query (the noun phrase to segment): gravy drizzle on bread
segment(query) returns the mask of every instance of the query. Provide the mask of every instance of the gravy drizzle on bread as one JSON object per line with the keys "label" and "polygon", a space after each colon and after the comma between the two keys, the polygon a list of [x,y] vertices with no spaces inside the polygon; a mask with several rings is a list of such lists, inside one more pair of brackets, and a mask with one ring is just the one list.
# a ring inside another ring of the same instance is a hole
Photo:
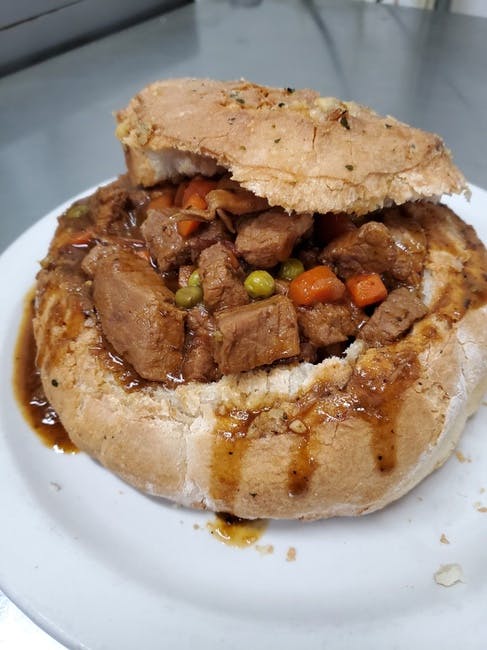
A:
{"label": "gravy drizzle on bread", "polygon": [[[34,329],[39,350],[38,363],[46,393],[74,443],[136,487],[190,506],[228,512],[240,517],[311,518],[370,513],[404,494],[450,456],[468,416],[477,408],[487,382],[487,253],[474,231],[435,199],[442,193],[466,191],[465,183],[440,139],[354,104],[322,99],[315,92],[265,88],[248,83],[184,79],[152,84],[119,113],[117,132],[125,148],[129,174],[72,208],[63,216],[38,279]],[[310,279],[304,290],[294,279]]]}

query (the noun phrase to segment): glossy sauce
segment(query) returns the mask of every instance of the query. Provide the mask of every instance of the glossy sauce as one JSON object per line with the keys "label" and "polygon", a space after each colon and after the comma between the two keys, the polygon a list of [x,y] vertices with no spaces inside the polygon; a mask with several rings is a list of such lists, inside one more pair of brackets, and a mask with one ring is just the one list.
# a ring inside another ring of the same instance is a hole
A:
{"label": "glossy sauce", "polygon": [[[432,323],[427,320],[418,325],[416,337],[411,341],[406,338],[386,347],[370,350],[355,369],[351,379],[343,391],[331,390],[327,383],[317,384],[298,401],[296,416],[305,426],[291,450],[287,486],[289,497],[299,497],[307,492],[315,469],[314,450],[318,442],[312,432],[325,422],[337,422],[352,418],[360,418],[371,427],[370,447],[377,470],[384,474],[393,471],[397,463],[396,428],[402,395],[419,377],[421,369],[418,359],[420,352],[438,338],[439,333]],[[431,312],[453,324],[462,318],[468,308],[477,308],[487,303],[487,252],[472,228],[453,216],[454,226],[464,241],[464,248],[459,250],[459,244],[442,233],[435,219],[427,217],[423,224],[435,246],[450,253],[456,259],[463,259],[463,268],[461,272],[449,268],[450,281],[445,277],[446,289],[432,307]],[[237,419],[231,412],[217,419],[212,468],[212,495],[232,505],[237,499],[242,463],[250,442],[245,436],[250,421],[260,413],[256,410],[247,416],[241,411]]]}
{"label": "glossy sauce", "polygon": [[246,520],[226,514],[221,513],[216,515],[215,520],[207,523],[207,528],[211,534],[220,541],[228,545],[241,548],[250,546],[260,539],[267,527],[267,520]]}
{"label": "glossy sauce", "polygon": [[33,310],[33,294],[31,293],[26,297],[24,312],[16,344],[14,362],[14,375],[13,379],[15,394],[24,417],[45,445],[60,453],[76,453],[77,449],[68,436],[55,411],[50,405],[45,396],[39,373],[35,364],[36,350],[32,324]]}
{"label": "glossy sauce", "polygon": [[215,499],[224,501],[228,503],[233,501],[240,483],[242,463],[250,441],[246,434],[253,420],[258,413],[244,410],[233,410],[227,413],[219,415],[213,446],[212,471],[212,494]]}

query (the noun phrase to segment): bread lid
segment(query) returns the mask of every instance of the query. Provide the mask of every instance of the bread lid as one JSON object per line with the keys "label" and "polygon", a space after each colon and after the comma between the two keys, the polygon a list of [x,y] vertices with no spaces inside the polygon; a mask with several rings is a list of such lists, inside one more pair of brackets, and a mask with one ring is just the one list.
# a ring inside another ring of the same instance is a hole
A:
{"label": "bread lid", "polygon": [[133,182],[145,186],[198,173],[209,175],[225,170],[246,189],[289,211],[366,213],[384,206],[422,199],[436,200],[443,194],[468,193],[465,178],[452,162],[450,153],[439,136],[409,126],[389,116],[383,117],[361,105],[319,95],[316,91],[273,88],[257,85],[244,80],[226,82],[204,79],[183,78],[156,82],[146,87],[131,100],[127,108],[118,112],[116,133],[124,147],[129,173]]}

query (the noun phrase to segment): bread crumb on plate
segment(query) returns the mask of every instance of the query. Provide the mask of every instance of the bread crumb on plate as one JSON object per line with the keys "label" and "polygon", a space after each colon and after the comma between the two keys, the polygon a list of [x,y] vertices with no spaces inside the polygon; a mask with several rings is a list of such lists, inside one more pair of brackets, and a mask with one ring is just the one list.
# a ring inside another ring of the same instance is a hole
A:
{"label": "bread crumb on plate", "polygon": [[286,561],[289,562],[294,562],[296,559],[296,549],[293,547],[289,547],[289,548],[286,555]]}
{"label": "bread crumb on plate", "polygon": [[463,573],[462,569],[460,565],[456,563],[441,565],[439,569],[434,573],[434,579],[436,583],[442,586],[449,587],[459,582],[464,582],[463,577]]}
{"label": "bread crumb on plate", "polygon": [[471,459],[463,454],[461,450],[456,450],[455,453],[455,455],[459,461],[459,462],[464,463],[470,463],[471,461]]}

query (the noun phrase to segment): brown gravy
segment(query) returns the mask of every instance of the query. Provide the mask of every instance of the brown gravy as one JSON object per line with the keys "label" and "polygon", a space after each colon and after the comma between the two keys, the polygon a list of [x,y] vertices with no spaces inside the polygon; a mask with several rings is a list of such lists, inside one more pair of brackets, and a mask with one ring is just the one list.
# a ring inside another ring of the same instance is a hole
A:
{"label": "brown gravy", "polygon": [[36,366],[36,346],[33,331],[32,321],[33,315],[33,292],[30,292],[26,298],[24,311],[15,349],[13,382],[15,394],[23,416],[45,445],[60,453],[76,453],[78,450],[69,438],[55,411],[47,400],[42,385],[39,372]]}
{"label": "brown gravy", "polygon": [[[433,324],[424,320],[413,343],[404,340],[385,348],[375,350],[371,363],[361,369],[356,368],[350,381],[343,391],[331,390],[326,384],[316,385],[297,402],[296,416],[305,426],[292,451],[288,471],[287,491],[290,497],[298,497],[307,492],[315,467],[313,450],[317,442],[313,432],[322,422],[343,420],[351,416],[363,419],[372,429],[370,446],[377,470],[384,473],[393,471],[396,464],[396,422],[403,393],[418,377],[420,372],[419,353],[440,335]],[[446,269],[445,290],[431,309],[431,313],[451,324],[461,319],[469,308],[477,308],[487,303],[487,253],[472,227],[462,222],[452,213],[451,217],[464,249],[460,250],[458,242],[443,236],[433,215],[423,219],[423,226],[429,233],[429,237],[440,250],[445,250],[463,262],[463,270]],[[226,503],[234,503],[238,493],[242,463],[250,442],[246,437],[248,426],[261,411],[244,412],[236,418],[229,414],[217,418],[213,456],[211,493],[217,499],[224,499]]]}
{"label": "brown gravy", "polygon": [[243,548],[252,545],[260,539],[266,529],[268,521],[264,520],[246,520],[223,513],[219,513],[214,520],[207,523],[207,527],[211,535],[220,541],[231,546]]}

